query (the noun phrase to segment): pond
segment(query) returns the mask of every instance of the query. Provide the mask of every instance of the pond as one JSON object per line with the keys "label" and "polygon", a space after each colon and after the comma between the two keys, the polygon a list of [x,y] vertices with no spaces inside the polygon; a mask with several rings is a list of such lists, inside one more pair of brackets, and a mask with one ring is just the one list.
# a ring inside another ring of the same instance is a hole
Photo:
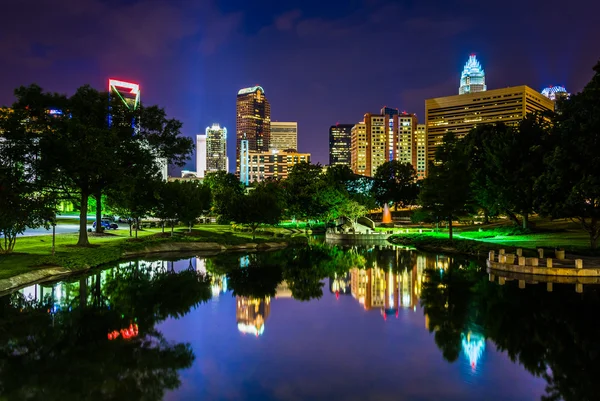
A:
{"label": "pond", "polygon": [[600,394],[600,325],[597,316],[600,299],[597,287],[587,286],[578,294],[572,285],[555,285],[550,293],[544,284],[528,284],[523,290],[512,280],[501,286],[489,280],[482,261],[428,254],[387,246],[339,248],[317,244],[278,252],[168,258],[152,260],[133,260],[57,283],[30,286],[0,298],[0,391],[3,399],[12,400],[357,400],[536,400],[593,400]]}

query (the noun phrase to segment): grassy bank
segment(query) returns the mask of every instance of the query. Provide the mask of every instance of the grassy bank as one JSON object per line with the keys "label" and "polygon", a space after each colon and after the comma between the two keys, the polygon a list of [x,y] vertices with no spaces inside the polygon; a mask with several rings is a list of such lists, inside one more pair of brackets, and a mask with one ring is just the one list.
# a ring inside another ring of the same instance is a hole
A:
{"label": "grassy bank", "polygon": [[468,254],[486,254],[490,250],[506,249],[508,253],[518,248],[531,251],[526,253],[536,255],[535,249],[542,248],[548,251],[556,249],[563,249],[569,253],[583,255],[600,255],[598,251],[592,252],[589,247],[589,237],[577,224],[567,220],[559,220],[551,221],[543,219],[533,219],[533,229],[526,232],[505,222],[484,226],[458,227],[454,233],[454,241],[449,241],[447,231],[437,232],[426,230],[419,234],[417,229],[410,229],[410,233],[405,233],[401,230],[390,238],[391,242],[398,244],[415,246],[416,248],[431,251],[451,251]]}
{"label": "grassy bank", "polygon": [[169,230],[163,235],[160,228],[139,231],[137,239],[129,237],[129,231],[125,229],[113,231],[103,235],[90,235],[91,247],[76,247],[77,233],[56,235],[55,255],[51,256],[52,237],[48,235],[41,236],[21,237],[17,240],[16,246],[13,254],[5,255],[0,255],[0,279],[4,279],[42,267],[53,266],[61,266],[74,271],[112,262],[120,259],[125,252],[132,252],[146,248],[155,244],[166,242],[213,242],[224,245],[238,245],[248,243],[258,243],[283,241],[287,242],[302,241],[298,238],[290,236],[290,232],[281,228],[266,229],[258,232],[254,241],[250,232],[234,231],[230,226],[214,225],[197,226],[190,234],[185,228],[175,228],[175,235],[171,238]]}

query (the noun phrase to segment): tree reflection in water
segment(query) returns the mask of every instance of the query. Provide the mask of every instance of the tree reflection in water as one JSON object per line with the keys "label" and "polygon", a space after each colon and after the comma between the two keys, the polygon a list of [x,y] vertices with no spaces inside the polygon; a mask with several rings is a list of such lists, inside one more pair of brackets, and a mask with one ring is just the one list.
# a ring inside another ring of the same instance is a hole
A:
{"label": "tree reflection in water", "polygon": [[57,289],[47,289],[49,295],[37,300],[27,299],[18,292],[0,299],[0,391],[6,400],[72,400],[119,400],[124,399],[147,400],[162,400],[165,390],[179,387],[178,370],[192,366],[194,356],[189,344],[169,344],[155,328],[156,324],[168,317],[181,317],[192,307],[210,298],[210,285],[206,278],[192,270],[174,273],[137,262],[133,262],[62,285]]}
{"label": "tree reflection in water", "polygon": [[421,300],[429,329],[435,332],[435,340],[445,359],[452,362],[457,358],[461,349],[468,355],[472,363],[476,361],[485,338],[493,341],[498,349],[507,353],[513,362],[518,362],[534,375],[542,377],[547,381],[546,394],[542,400],[563,400],[568,401],[597,400],[600,393],[600,365],[597,360],[600,353],[600,322],[594,318],[600,307],[600,287],[586,286],[583,294],[576,293],[573,285],[554,285],[553,292],[547,292],[545,284],[528,285],[523,289],[519,289],[516,282],[509,282],[503,286],[490,282],[478,266],[464,261],[452,260],[446,270],[430,270],[424,286]]}
{"label": "tree reflection in water", "polygon": [[176,274],[167,262],[126,262],[115,268],[70,281],[36,294],[36,300],[27,300],[18,293],[0,299],[0,391],[6,400],[61,399],[110,400],[122,399],[161,400],[164,392],[179,385],[178,370],[191,366],[194,356],[188,344],[168,344],[154,326],[168,317],[179,318],[195,306],[229,287],[236,298],[236,319],[239,332],[259,336],[264,332],[272,298],[291,297],[303,301],[323,297],[324,279],[330,279],[332,293],[350,294],[367,309],[380,310],[384,317],[403,307],[415,312],[420,298],[427,326],[446,361],[455,362],[462,352],[475,369],[489,339],[513,360],[548,382],[546,400],[594,400],[600,392],[600,367],[598,363],[600,324],[594,317],[600,305],[600,291],[588,285],[580,295],[571,286],[554,285],[554,292],[547,293],[544,285],[529,285],[520,290],[514,281],[502,286],[488,280],[481,263],[462,258],[427,255],[391,247],[372,247],[342,248],[313,244],[308,247],[242,256],[229,253],[191,264]]}

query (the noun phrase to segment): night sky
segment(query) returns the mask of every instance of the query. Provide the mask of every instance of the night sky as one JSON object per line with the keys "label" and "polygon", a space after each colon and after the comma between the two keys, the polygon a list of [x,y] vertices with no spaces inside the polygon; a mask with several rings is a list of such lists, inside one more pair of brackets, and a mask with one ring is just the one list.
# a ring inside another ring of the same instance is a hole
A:
{"label": "night sky", "polygon": [[[144,104],[160,104],[169,115],[184,122],[183,133],[194,137],[215,121],[229,129],[228,151],[231,160],[235,152],[235,102],[238,89],[260,84],[271,103],[273,121],[299,121],[299,150],[312,153],[314,162],[328,163],[328,127],[335,123],[357,123],[366,112],[377,112],[385,105],[416,113],[423,122],[425,98],[458,94],[459,74],[470,53],[476,53],[484,68],[488,89],[525,84],[539,90],[548,85],[564,85],[571,92],[579,92],[592,76],[592,67],[600,58],[600,1],[588,0],[425,1],[336,0],[270,1],[162,0],[150,1],[116,0],[5,0],[0,7],[0,104],[11,104],[15,86],[37,83],[47,90],[71,94],[79,86],[87,83],[104,90],[108,77],[140,82]],[[195,170],[194,159],[187,166]]]}

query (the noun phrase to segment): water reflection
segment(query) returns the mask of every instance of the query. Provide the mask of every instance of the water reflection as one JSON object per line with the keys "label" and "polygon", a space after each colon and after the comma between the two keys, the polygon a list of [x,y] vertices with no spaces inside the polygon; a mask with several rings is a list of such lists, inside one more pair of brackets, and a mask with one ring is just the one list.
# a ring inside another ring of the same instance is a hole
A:
{"label": "water reflection", "polygon": [[[49,394],[46,398],[81,399],[162,399],[166,390],[178,388],[180,371],[191,366],[195,358],[192,348],[184,342],[169,343],[157,328],[160,322],[182,318],[201,303],[211,299],[229,307],[228,324],[221,330],[233,332],[238,337],[251,336],[264,345],[269,344],[267,321],[275,331],[278,312],[293,305],[284,299],[295,298],[294,305],[323,297],[323,288],[327,283],[331,299],[338,305],[349,305],[359,316],[377,317],[360,321],[376,330],[378,323],[390,327],[406,324],[406,316],[424,319],[424,325],[406,327],[412,332],[431,333],[439,352],[449,362],[461,361],[475,378],[493,368],[490,356],[496,348],[548,384],[546,397],[550,400],[592,400],[600,390],[595,378],[600,372],[598,363],[600,323],[593,318],[600,305],[600,298],[595,286],[586,286],[581,294],[557,284],[549,294],[545,285],[529,285],[524,289],[519,288],[516,281],[507,281],[504,286],[488,280],[482,263],[464,258],[422,254],[389,246],[339,248],[314,244],[306,248],[296,248],[278,252],[243,255],[227,254],[209,258],[193,257],[182,260],[126,261],[112,268],[62,282],[30,286],[0,300],[0,388],[7,399],[36,399]],[[418,353],[405,344],[405,353]],[[235,305],[224,300],[234,296]],[[303,336],[312,336],[308,328]]]}
{"label": "water reflection", "polygon": [[179,385],[179,370],[192,366],[194,355],[189,344],[168,342],[155,327],[160,322],[170,317],[178,318],[185,315],[191,308],[210,298],[208,280],[191,269],[176,273],[169,271],[169,264],[165,261],[155,262],[134,261],[120,264],[114,268],[55,284],[46,284],[30,286],[0,299],[0,386],[3,398],[8,400],[59,399],[136,399],[161,400],[166,390],[173,389]]}

